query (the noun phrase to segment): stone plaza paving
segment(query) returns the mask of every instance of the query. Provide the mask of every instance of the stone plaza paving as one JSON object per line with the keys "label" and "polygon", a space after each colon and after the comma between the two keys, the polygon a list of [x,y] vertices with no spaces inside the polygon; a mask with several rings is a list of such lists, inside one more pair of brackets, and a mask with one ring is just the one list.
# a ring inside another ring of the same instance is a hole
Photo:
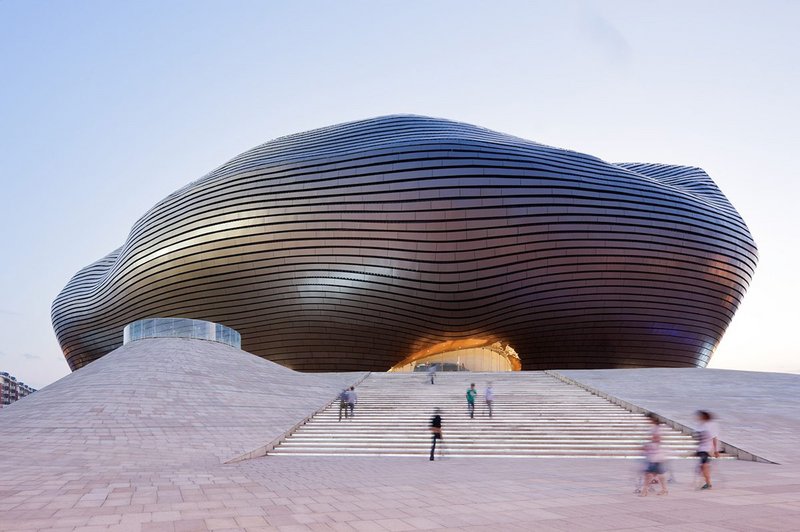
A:
{"label": "stone plaza paving", "polygon": [[432,530],[657,530],[668,531],[703,530],[797,530],[800,523],[800,468],[728,460],[717,468],[714,490],[698,492],[693,489],[692,461],[676,464],[676,478],[667,496],[639,497],[633,493],[635,468],[631,461],[590,459],[446,459],[434,462],[405,458],[349,458],[267,457],[198,471],[149,471],[109,474],[76,470],[50,473],[45,468],[36,476],[5,476],[0,494],[0,530],[114,531],[277,530]]}
{"label": "stone plaza paving", "polygon": [[[419,458],[270,456],[230,463],[224,462],[270,442],[312,412],[328,403],[344,385],[358,381],[364,374],[298,374],[219,343],[160,338],[132,343],[0,412],[0,531],[104,531],[305,530],[690,530],[800,530],[800,464],[794,448],[800,441],[800,411],[780,408],[781,398],[797,392],[800,377],[731,372],[736,384],[725,389],[725,372],[692,369],[692,387],[707,391],[688,400],[680,370],[664,370],[654,382],[673,381],[672,388],[658,388],[655,396],[674,417],[690,416],[698,401],[720,411],[724,439],[780,461],[780,465],[730,460],[716,462],[714,490],[694,490],[694,460],[674,460],[675,480],[668,496],[639,497],[633,492],[638,465],[634,460],[568,459],[447,458],[434,462]],[[591,385],[612,391],[614,381],[643,380],[627,370],[613,370]],[[725,405],[746,401],[746,394],[767,407],[726,412]],[[636,386],[618,384],[616,391],[638,401]],[[747,431],[750,414],[758,430]]]}

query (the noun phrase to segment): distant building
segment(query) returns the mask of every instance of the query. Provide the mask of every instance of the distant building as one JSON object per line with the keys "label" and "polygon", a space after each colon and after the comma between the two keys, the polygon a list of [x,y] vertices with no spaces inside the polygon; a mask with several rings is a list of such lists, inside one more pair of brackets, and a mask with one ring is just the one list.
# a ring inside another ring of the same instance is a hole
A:
{"label": "distant building", "polygon": [[16,401],[36,391],[37,390],[20,381],[15,377],[6,372],[0,372],[0,408],[7,406]]}

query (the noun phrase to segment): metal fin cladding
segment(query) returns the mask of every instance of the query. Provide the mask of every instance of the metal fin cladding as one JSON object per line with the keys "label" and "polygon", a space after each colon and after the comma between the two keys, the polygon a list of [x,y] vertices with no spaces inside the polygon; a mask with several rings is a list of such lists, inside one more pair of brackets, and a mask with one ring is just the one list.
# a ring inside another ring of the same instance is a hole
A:
{"label": "metal fin cladding", "polygon": [[279,138],[244,153],[159,202],[136,223],[122,247],[77,273],[53,302],[52,322],[70,368],[76,369],[121,346],[124,325],[147,317],[185,317],[221,323],[240,332],[244,350],[298,370],[386,370],[408,355],[449,339],[484,338],[508,343],[520,354],[523,369],[706,366],[747,289],[757,263],[757,250],[745,223],[713,181],[699,168],[653,164],[611,164],[585,154],[550,147],[475,126],[435,118],[400,115],[342,124]]}

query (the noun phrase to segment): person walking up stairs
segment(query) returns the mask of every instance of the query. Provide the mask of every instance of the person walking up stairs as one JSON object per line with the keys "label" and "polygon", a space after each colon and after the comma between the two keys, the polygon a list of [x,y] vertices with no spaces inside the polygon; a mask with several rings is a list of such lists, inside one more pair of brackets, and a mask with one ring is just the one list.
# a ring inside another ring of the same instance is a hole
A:
{"label": "person walking up stairs", "polygon": [[343,414],[346,419],[348,417],[347,408],[347,399],[348,389],[344,389],[339,395],[339,421],[342,421]]}
{"label": "person walking up stairs", "polygon": [[477,391],[475,388],[475,384],[471,382],[470,388],[467,390],[466,395],[468,411],[470,418],[474,418],[475,403],[475,399],[477,395]]}
{"label": "person walking up stairs", "polygon": [[[434,458],[437,440],[442,440],[442,424],[441,411],[438,407],[434,411],[434,415],[430,422],[430,430],[432,434],[432,444],[430,454],[430,461],[434,461]],[[442,453],[440,444],[440,455]]]}
{"label": "person walking up stairs", "polygon": [[349,410],[349,414],[351,421],[354,417],[354,409],[357,402],[357,395],[355,391],[354,386],[351,386],[345,393],[347,405],[347,409]]}
{"label": "person walking up stairs", "polygon": [[484,397],[485,401],[488,411],[489,417],[492,418],[493,416],[493,409],[494,393],[492,383],[493,382],[489,382],[486,388]]}

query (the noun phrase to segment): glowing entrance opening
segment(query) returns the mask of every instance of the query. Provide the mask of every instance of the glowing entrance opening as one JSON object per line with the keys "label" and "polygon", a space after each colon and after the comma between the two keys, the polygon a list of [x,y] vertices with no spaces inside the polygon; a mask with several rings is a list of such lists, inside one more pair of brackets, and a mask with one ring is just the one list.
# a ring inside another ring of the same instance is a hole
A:
{"label": "glowing entrance opening", "polygon": [[465,371],[486,372],[521,371],[521,362],[516,352],[510,345],[479,338],[446,341],[415,353],[407,357],[391,368],[389,372],[401,372],[424,371],[433,364],[437,365],[437,369],[447,371]]}

